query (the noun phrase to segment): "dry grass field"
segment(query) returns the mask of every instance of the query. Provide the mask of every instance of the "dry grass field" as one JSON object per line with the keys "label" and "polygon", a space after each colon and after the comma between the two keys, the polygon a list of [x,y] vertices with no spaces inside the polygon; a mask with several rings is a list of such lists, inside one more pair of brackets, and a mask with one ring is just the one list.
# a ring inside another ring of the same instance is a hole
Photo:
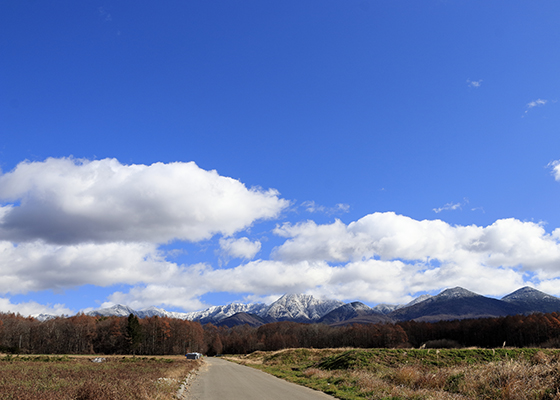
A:
{"label": "dry grass field", "polygon": [[176,399],[177,392],[189,373],[199,366],[200,361],[188,361],[183,357],[149,358],[121,357],[112,356],[106,357],[104,362],[95,363],[90,360],[94,357],[42,356],[2,356],[0,360],[0,399],[5,400],[128,400],[165,400]]}
{"label": "dry grass field", "polygon": [[502,399],[521,400],[560,399],[560,351],[536,349],[467,349],[455,350],[373,349],[367,350],[345,349],[292,349],[275,352],[258,352],[245,356],[232,358],[232,360],[261,369],[282,378],[323,391],[341,399],[351,400],[364,399],[443,399]]}

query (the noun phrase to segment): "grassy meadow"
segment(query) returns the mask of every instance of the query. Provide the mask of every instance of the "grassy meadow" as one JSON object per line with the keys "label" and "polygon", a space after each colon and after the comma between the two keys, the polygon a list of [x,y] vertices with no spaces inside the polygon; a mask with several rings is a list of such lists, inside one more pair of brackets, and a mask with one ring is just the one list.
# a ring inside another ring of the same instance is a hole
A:
{"label": "grassy meadow", "polygon": [[108,356],[105,362],[95,363],[91,361],[92,356],[85,357],[71,356],[7,356],[0,357],[0,399],[5,400],[128,400],[165,400],[176,399],[176,395],[182,383],[191,371],[197,368],[201,361],[187,361],[184,357],[156,358],[145,358]]}
{"label": "grassy meadow", "polygon": [[344,400],[371,399],[522,399],[560,399],[560,351],[543,349],[345,349],[289,349],[275,352],[257,352],[244,356],[229,357],[233,361],[255,367],[284,379],[322,391]]}

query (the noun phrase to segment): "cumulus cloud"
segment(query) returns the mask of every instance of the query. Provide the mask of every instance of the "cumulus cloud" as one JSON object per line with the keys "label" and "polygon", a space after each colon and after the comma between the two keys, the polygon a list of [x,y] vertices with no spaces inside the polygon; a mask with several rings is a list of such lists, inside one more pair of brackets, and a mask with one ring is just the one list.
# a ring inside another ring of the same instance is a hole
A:
{"label": "cumulus cloud", "polygon": [[261,247],[261,242],[257,240],[253,242],[246,237],[237,239],[231,238],[224,238],[220,239],[219,243],[223,253],[228,257],[235,258],[239,258],[249,260],[253,259],[258,252],[260,251]]}
{"label": "cumulus cloud", "polygon": [[43,162],[22,162],[13,171],[0,175],[0,200],[5,203],[0,212],[0,239],[21,242],[38,240],[58,244],[73,244],[87,241],[101,243],[121,241],[163,243],[174,239],[196,241],[207,239],[218,233],[229,236],[246,228],[258,220],[276,218],[290,203],[280,198],[276,190],[248,189],[238,180],[221,176],[215,171],[207,171],[199,168],[194,162],[144,165],[124,165],[113,159],[91,161],[67,158],[57,159],[50,158]]}
{"label": "cumulus cloud", "polygon": [[2,265],[2,279],[0,279],[0,293],[23,294],[30,292],[49,289],[58,290],[89,284],[100,286],[108,286],[121,283],[134,284],[141,282],[161,282],[174,277],[180,269],[177,265],[166,261],[154,244],[140,243],[119,243],[97,244],[89,243],[63,246],[47,244],[43,242],[24,243],[16,245],[3,240],[0,244],[0,265]]}
{"label": "cumulus cloud", "polygon": [[[445,287],[444,283],[455,286],[464,283],[472,289],[481,288],[485,294],[502,294],[523,285],[525,273],[530,272],[538,280],[548,280],[560,276],[560,229],[548,234],[541,224],[510,219],[502,219],[486,227],[472,226],[452,226],[440,220],[426,220],[420,221],[390,212],[371,214],[347,225],[338,220],[330,224],[319,225],[311,221],[293,225],[285,224],[276,228],[276,234],[287,238],[286,242],[274,250],[274,257],[278,262],[296,263],[305,260],[324,261],[343,269],[347,273],[361,263],[380,260],[390,262],[401,261],[407,264],[399,271],[406,271],[391,279],[394,285],[399,282],[411,292]],[[356,275],[356,281],[364,285],[365,279],[361,268],[361,275]],[[379,273],[371,269],[371,277],[377,277]],[[380,287],[392,287],[388,282],[383,282]]]}
{"label": "cumulus cloud", "polygon": [[311,221],[294,225],[286,224],[276,229],[276,233],[289,239],[275,250],[276,259],[294,261],[307,259],[343,262],[377,257],[388,260],[392,259],[419,260],[437,259],[443,262],[451,261],[458,263],[467,260],[476,260],[481,264],[499,267],[515,267],[521,265],[525,268],[536,270],[556,269],[560,256],[560,246],[557,231],[548,235],[541,224],[510,219],[502,219],[486,227],[472,226],[452,226],[441,220],[417,220],[390,212],[370,214],[347,225],[338,220],[331,224],[318,225]]}
{"label": "cumulus cloud", "polygon": [[560,160],[556,160],[548,164],[548,168],[549,166],[552,170],[552,174],[554,177],[556,181],[560,181]]}

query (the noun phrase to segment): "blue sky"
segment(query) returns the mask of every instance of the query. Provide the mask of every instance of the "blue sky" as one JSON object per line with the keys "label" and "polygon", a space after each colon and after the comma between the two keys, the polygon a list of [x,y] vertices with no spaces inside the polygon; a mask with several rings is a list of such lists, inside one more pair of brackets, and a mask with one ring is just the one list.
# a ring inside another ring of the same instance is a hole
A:
{"label": "blue sky", "polygon": [[3,3],[0,7],[0,307],[0,311],[69,313],[116,303],[190,311],[233,301],[270,301],[286,292],[300,292],[348,301],[403,303],[425,292],[436,293],[447,287],[461,286],[485,295],[502,296],[526,284],[560,296],[560,216],[556,209],[560,192],[560,73],[560,3],[553,1],[319,1],[170,1],[166,2],[32,1]]}

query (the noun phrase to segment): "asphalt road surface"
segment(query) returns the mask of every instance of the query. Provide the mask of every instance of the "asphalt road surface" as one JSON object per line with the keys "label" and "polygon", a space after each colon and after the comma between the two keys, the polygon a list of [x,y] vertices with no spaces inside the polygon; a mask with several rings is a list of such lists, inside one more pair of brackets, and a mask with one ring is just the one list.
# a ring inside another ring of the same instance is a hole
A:
{"label": "asphalt road surface", "polygon": [[205,358],[205,363],[199,371],[197,376],[188,390],[185,397],[190,400],[299,400],[326,400],[335,398],[321,392],[297,385],[280,379],[255,369],[217,358]]}

